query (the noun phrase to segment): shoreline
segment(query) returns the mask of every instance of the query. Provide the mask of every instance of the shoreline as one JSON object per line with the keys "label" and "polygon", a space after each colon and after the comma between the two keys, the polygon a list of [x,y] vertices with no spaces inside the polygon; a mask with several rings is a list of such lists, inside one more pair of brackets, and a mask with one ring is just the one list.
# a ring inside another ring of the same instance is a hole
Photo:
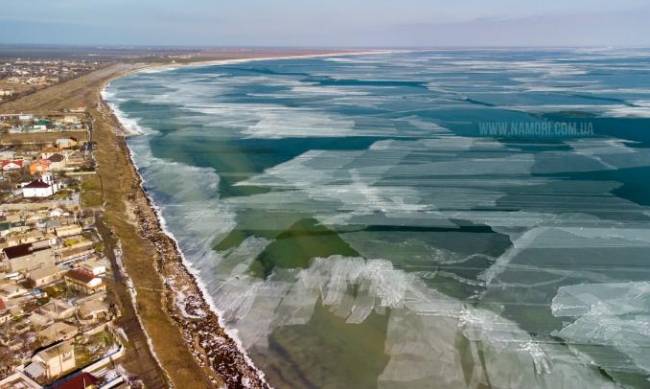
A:
{"label": "shoreline", "polygon": [[110,79],[101,87],[99,92],[101,101],[108,106],[119,123],[123,133],[119,135],[127,137],[144,135],[144,131],[137,128],[138,126],[134,119],[128,118],[120,111],[118,107],[108,101],[106,91],[112,81],[134,74],[141,73],[155,73],[169,71],[184,68],[193,68],[236,64],[261,61],[303,59],[352,56],[369,55],[376,55],[398,53],[414,52],[416,50],[376,50],[372,51],[359,51],[306,54],[270,56],[209,60],[184,63],[158,63],[145,65],[116,76]]}
{"label": "shoreline", "polygon": [[375,55],[397,53],[413,52],[415,50],[366,50],[364,51],[354,51],[328,52],[308,54],[284,55],[273,56],[251,57],[227,59],[207,60],[184,63],[152,64],[141,69],[135,70],[131,73],[148,72],[160,72],[173,70],[183,68],[202,67],[234,64],[272,60],[283,60],[300,59],[336,57],[348,56]]}
{"label": "shoreline", "polygon": [[[222,313],[215,305],[212,298],[201,281],[199,273],[187,259],[172,232],[168,229],[160,208],[145,188],[145,180],[141,175],[127,142],[127,137],[141,135],[142,131],[135,131],[124,121],[131,121],[117,107],[106,99],[106,90],[111,81],[136,73],[151,71],[170,71],[178,68],[211,66],[269,60],[279,60],[381,54],[387,54],[395,51],[366,51],[362,52],[341,52],[271,57],[265,57],[204,61],[184,64],[158,64],[137,68],[112,78],[103,84],[99,91],[101,105],[113,116],[120,132],[115,134],[124,147],[128,161],[137,181],[137,187],[144,204],[140,204],[137,198],[128,202],[131,212],[137,220],[136,227],[139,234],[153,244],[159,257],[155,267],[160,273],[160,277],[164,287],[162,304],[165,312],[180,331],[187,347],[197,362],[204,370],[207,368],[230,388],[244,387],[271,388],[270,384],[266,381],[264,372],[255,366],[236,334],[236,329],[229,328],[222,321]],[[208,373],[213,385],[218,386],[217,378]],[[153,343],[151,353],[157,354]],[[166,371],[165,367],[161,364],[161,370]]]}
{"label": "shoreline", "polygon": [[[156,224],[154,228],[158,228],[167,238],[173,242],[173,252],[169,253],[162,248],[162,254],[175,255],[182,266],[175,275],[183,281],[191,281],[191,287],[198,289],[198,301],[194,299],[195,295],[186,296],[187,290],[178,290],[177,280],[170,284],[165,278],[165,285],[174,293],[171,297],[175,304],[173,306],[179,310],[180,315],[189,320],[209,320],[214,316],[218,322],[219,328],[236,346],[237,352],[242,356],[249,368],[253,370],[261,382],[253,387],[261,387],[272,388],[265,380],[264,373],[256,367],[241,344],[241,342],[221,320],[222,312],[215,306],[212,298],[199,277],[199,272],[187,259],[173,233],[167,228],[167,224],[160,207],[156,204],[151,195],[143,186],[146,182],[140,173],[131,151],[127,146],[128,157],[139,178],[139,186],[146,198],[148,205],[155,215]],[[181,308],[178,303],[179,297],[184,298],[186,304]],[[140,224],[147,221],[145,215],[140,214]],[[202,305],[207,305],[207,310],[202,309]],[[249,381],[247,386],[254,383]],[[185,276],[188,280],[182,280]],[[229,383],[228,388],[232,387]]]}

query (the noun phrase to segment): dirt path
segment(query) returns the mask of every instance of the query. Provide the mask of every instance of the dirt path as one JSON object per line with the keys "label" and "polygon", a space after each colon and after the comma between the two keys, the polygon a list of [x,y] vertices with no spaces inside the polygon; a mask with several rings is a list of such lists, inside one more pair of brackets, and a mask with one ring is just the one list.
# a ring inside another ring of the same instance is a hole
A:
{"label": "dirt path", "polygon": [[104,242],[106,255],[112,264],[114,276],[111,285],[111,291],[118,303],[121,315],[116,324],[123,329],[129,339],[126,350],[126,356],[122,363],[130,373],[135,375],[144,383],[147,388],[163,388],[168,386],[164,379],[165,375],[152,354],[134,309],[124,275],[120,272],[114,252],[117,242],[110,230],[104,223],[101,214],[96,217],[96,226]]}

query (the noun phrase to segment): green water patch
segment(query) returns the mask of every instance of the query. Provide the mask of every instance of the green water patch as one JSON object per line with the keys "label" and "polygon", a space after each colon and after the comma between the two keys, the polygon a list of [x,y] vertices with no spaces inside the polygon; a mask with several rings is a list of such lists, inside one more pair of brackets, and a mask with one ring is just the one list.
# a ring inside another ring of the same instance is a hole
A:
{"label": "green water patch", "polygon": [[312,259],[318,257],[328,257],[333,255],[352,256],[359,256],[359,253],[355,250],[334,231],[319,223],[314,218],[306,218],[298,221],[277,236],[275,241],[268,245],[263,252],[259,254],[251,266],[250,270],[253,275],[264,278],[268,277],[275,268],[308,268]]}
{"label": "green water patch", "polygon": [[296,212],[284,212],[278,211],[268,212],[255,209],[241,209],[237,214],[237,225],[231,232],[224,237],[221,237],[213,243],[213,249],[220,252],[236,248],[248,238],[253,236],[273,240],[277,238],[280,234],[290,229],[292,225],[303,219],[312,217],[309,215]]}
{"label": "green water patch", "polygon": [[477,224],[464,220],[452,220],[458,226],[423,226],[393,225],[343,226],[335,228],[341,237],[365,258],[382,258],[389,259],[395,268],[410,273],[416,273],[431,287],[454,298],[465,299],[477,294],[483,287],[483,282],[478,280],[478,275],[493,265],[495,259],[512,246],[508,235],[495,232],[488,226]]}
{"label": "green water patch", "polygon": [[372,313],[362,324],[347,324],[344,319],[335,315],[324,306],[318,303],[309,322],[304,325],[283,326],[275,329],[269,338],[268,358],[263,357],[256,361],[266,374],[273,386],[279,388],[348,388],[363,389],[377,388],[377,381],[388,362],[389,356],[384,353],[389,314]]}
{"label": "green water patch", "polygon": [[238,246],[246,239],[251,236],[255,235],[255,231],[237,229],[233,229],[227,236],[220,241],[215,243],[213,249],[217,251],[225,251],[234,248]]}
{"label": "green water patch", "polygon": [[[269,191],[269,188],[253,186],[234,185],[262,172],[266,169],[286,162],[310,150],[364,150],[377,141],[387,139],[386,137],[320,137],[298,138],[268,139],[232,139],[214,136],[184,136],[181,141],[171,136],[156,136],[151,139],[150,143],[153,154],[157,157],[193,166],[213,168],[220,177],[219,193],[222,198],[237,196],[246,196]],[[204,132],[217,134],[221,131],[227,133],[232,129],[206,128]]]}

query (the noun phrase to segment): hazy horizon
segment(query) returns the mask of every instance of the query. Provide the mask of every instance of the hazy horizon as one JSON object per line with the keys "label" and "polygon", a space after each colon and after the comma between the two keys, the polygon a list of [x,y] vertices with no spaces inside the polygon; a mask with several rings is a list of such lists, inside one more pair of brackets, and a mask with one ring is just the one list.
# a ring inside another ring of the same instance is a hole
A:
{"label": "hazy horizon", "polygon": [[462,0],[450,4],[444,1],[404,0],[398,4],[384,0],[371,2],[357,0],[345,3],[339,0],[326,3],[298,3],[282,0],[269,4],[260,0],[251,0],[244,3],[218,4],[204,0],[195,1],[190,8],[178,0],[144,1],[133,4],[123,0],[89,2],[78,0],[47,1],[35,0],[27,2],[11,2],[3,6],[3,14],[0,18],[0,44],[90,45],[131,46],[270,47],[558,47],[610,46],[625,47],[650,46],[650,3],[638,0],[624,0],[614,3],[602,0],[577,0],[567,4],[558,0],[547,1],[543,4],[533,4],[512,0],[493,0],[489,4],[476,0]]}

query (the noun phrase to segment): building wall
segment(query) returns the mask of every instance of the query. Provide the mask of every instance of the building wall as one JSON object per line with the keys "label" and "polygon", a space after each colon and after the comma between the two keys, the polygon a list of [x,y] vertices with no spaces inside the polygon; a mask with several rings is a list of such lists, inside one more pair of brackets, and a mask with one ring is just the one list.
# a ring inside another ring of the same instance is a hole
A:
{"label": "building wall", "polygon": [[75,360],[74,351],[63,353],[46,361],[44,361],[46,366],[48,377],[56,377],[76,367]]}
{"label": "building wall", "polygon": [[26,198],[33,198],[48,197],[54,194],[55,192],[54,187],[51,186],[47,188],[23,188],[23,196]]}
{"label": "building wall", "polygon": [[61,273],[56,273],[44,277],[36,278],[30,278],[34,283],[34,287],[39,287],[52,283],[61,279]]}
{"label": "building wall", "polygon": [[49,266],[53,266],[55,262],[54,254],[52,250],[47,249],[38,251],[26,256],[15,258],[9,260],[9,267],[11,272],[26,272],[42,267]]}

